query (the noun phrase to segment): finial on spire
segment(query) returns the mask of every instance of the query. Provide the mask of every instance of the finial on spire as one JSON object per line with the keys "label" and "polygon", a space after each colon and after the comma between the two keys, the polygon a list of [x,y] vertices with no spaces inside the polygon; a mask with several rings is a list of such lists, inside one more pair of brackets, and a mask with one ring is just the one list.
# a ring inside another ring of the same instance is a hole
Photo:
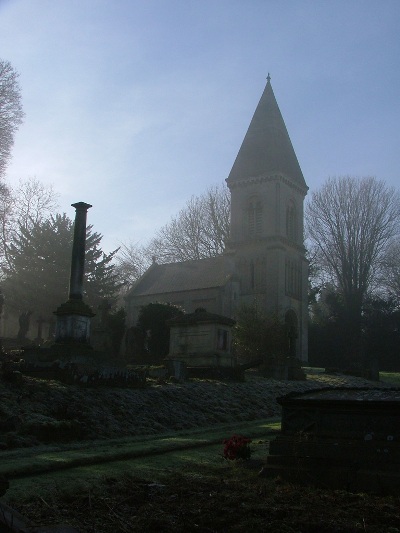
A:
{"label": "finial on spire", "polygon": [[270,82],[271,78],[269,71],[267,77],[267,82]]}

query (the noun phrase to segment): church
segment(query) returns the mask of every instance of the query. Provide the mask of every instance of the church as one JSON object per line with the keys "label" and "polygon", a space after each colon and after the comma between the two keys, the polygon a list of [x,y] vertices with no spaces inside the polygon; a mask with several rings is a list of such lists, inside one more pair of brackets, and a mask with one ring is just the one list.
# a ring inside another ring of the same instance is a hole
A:
{"label": "church", "polygon": [[230,238],[226,243],[224,253],[219,256],[205,259],[165,264],[154,262],[136,283],[125,298],[129,323],[135,325],[141,306],[154,302],[168,302],[179,306],[188,314],[200,307],[205,308],[208,312],[234,318],[240,304],[256,305],[261,311],[277,313],[288,326],[290,333],[291,353],[303,361],[307,361],[307,324],[308,320],[307,303],[307,290],[308,268],[303,240],[303,204],[308,189],[275,97],[268,74],[267,83],[226,182],[231,194],[231,217]]}

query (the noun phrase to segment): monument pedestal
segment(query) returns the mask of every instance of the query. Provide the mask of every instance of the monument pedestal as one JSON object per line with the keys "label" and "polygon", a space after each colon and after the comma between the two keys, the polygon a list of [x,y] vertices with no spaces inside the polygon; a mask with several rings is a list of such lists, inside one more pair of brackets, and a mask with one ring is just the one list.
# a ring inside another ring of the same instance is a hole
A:
{"label": "monument pedestal", "polygon": [[90,319],[95,316],[90,307],[80,300],[74,300],[70,299],[59,307],[55,312],[57,319],[56,325],[55,342],[63,344],[69,344],[73,343],[89,345],[90,339]]}

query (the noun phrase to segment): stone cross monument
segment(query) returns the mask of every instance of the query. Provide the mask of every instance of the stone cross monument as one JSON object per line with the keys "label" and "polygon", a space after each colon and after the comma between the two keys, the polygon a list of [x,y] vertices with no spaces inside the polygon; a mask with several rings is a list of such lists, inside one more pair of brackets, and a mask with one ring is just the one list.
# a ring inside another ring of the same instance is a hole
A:
{"label": "stone cross monument", "polygon": [[83,283],[85,258],[86,226],[87,210],[92,206],[83,202],[79,202],[71,205],[76,209],[74,228],[74,235],[72,251],[69,293],[68,301],[64,303],[55,311],[56,319],[56,325],[55,342],[65,344],[77,344],[89,346],[90,334],[90,320],[94,315],[90,307],[83,302]]}

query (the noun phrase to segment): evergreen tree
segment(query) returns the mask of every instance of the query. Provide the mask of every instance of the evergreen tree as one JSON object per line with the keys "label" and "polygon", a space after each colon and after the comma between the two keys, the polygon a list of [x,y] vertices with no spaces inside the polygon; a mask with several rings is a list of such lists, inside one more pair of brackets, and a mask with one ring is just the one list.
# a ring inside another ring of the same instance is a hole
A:
{"label": "evergreen tree", "polygon": [[153,362],[157,361],[161,362],[169,351],[170,329],[167,323],[168,320],[184,314],[180,308],[170,303],[151,303],[142,307],[139,314],[137,326],[139,330],[142,334],[141,337],[144,341],[143,352],[146,353]]}
{"label": "evergreen tree", "polygon": [[[3,284],[3,290],[6,300],[7,307],[16,314],[30,310],[37,316],[41,316],[45,319],[49,319],[60,304],[67,300],[70,271],[73,236],[73,222],[64,214],[57,214],[47,219],[38,222],[29,228],[20,225],[19,231],[10,247],[9,254],[9,265],[3,268],[5,277]],[[84,292],[84,301],[96,311],[97,307],[103,298],[114,299],[120,286],[118,275],[114,271],[112,261],[116,251],[106,254],[101,250],[100,244],[102,237],[99,233],[93,232],[92,226],[87,226]]]}

